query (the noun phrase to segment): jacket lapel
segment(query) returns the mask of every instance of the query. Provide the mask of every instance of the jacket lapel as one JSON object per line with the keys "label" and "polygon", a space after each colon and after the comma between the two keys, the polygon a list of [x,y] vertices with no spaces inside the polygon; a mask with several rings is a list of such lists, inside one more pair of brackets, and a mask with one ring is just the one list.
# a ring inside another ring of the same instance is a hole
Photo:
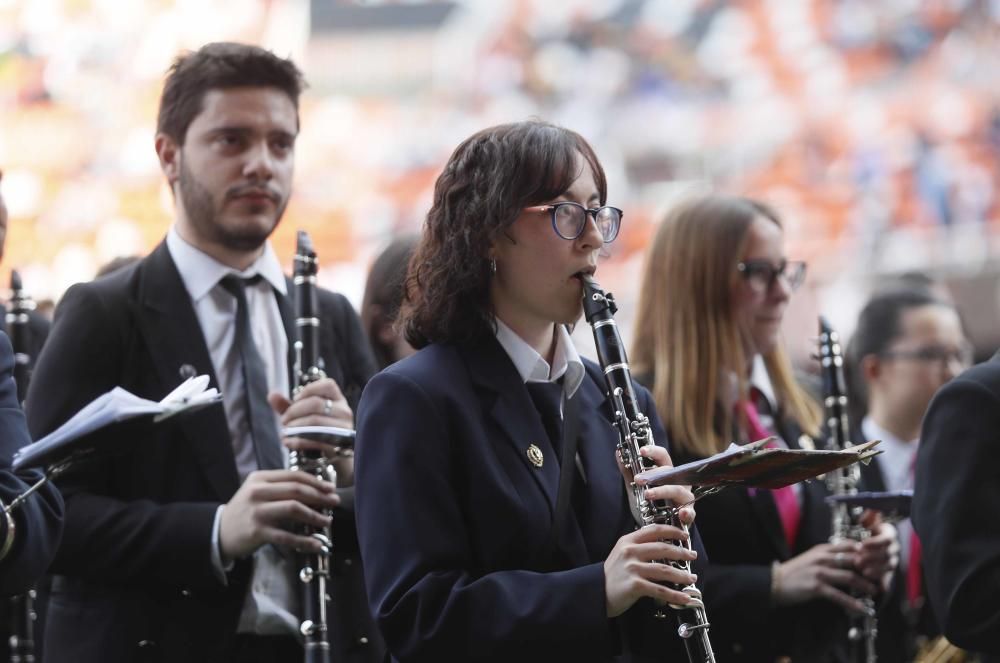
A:
{"label": "jacket lapel", "polygon": [[[219,388],[219,383],[204,340],[204,336],[189,297],[165,243],[161,243],[145,261],[138,294],[138,305],[141,309],[136,318],[152,355],[150,359],[165,387],[172,389],[186,377],[185,373],[210,375],[210,385]],[[187,438],[219,500],[227,501],[239,487],[239,480],[224,409],[219,403],[192,415],[177,417],[176,424]]]}
{"label": "jacket lapel", "polygon": [[581,417],[579,452],[587,481],[586,502],[580,515],[582,534],[586,540],[588,551],[606,551],[612,548],[624,529],[628,531],[627,521],[631,520],[631,513],[623,502],[624,483],[616,458],[617,433],[604,416],[586,416],[587,413],[605,413],[608,409],[604,392],[587,371],[577,395],[580,400],[579,410]]}
{"label": "jacket lapel", "polygon": [[[512,446],[516,451],[525,471],[543,494],[548,505],[550,518],[554,515],[559,479],[559,468],[554,450],[529,394],[512,362],[495,338],[474,347],[464,346],[459,349],[470,369],[470,376],[484,409],[501,434],[497,443]],[[532,443],[542,451],[542,465],[538,467],[529,459],[528,450]]]}

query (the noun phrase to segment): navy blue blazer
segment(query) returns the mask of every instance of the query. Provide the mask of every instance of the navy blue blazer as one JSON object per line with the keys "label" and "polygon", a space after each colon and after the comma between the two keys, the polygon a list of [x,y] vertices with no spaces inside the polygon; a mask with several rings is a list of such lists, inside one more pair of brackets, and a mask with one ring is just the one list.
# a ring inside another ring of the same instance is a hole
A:
{"label": "navy blue blazer", "polygon": [[[607,619],[603,561],[619,537],[635,529],[614,453],[617,438],[605,400],[603,379],[596,363],[585,361],[587,373],[577,393],[580,417],[579,454],[588,480],[578,520],[570,510],[568,531],[548,557],[545,553],[557,498],[559,465],[538,414],[512,362],[495,339],[477,345],[455,346],[434,344],[377,375],[366,387],[359,407],[356,458],[356,516],[369,600],[388,647],[398,661],[600,661],[685,660],[674,620],[653,620],[651,602],[641,601],[617,621]],[[639,388],[639,404],[651,417],[655,439],[666,439],[648,392]],[[531,463],[526,452],[531,443],[541,448],[544,460],[540,468]]]}
{"label": "navy blue blazer", "polygon": [[[22,592],[30,587],[44,573],[55,554],[62,531],[64,504],[59,492],[50,482],[22,504],[13,516],[16,531],[13,546],[6,557],[0,563],[0,595],[6,596]],[[16,387],[12,378],[13,366],[13,353],[9,338],[0,331],[0,498],[6,506],[42,476],[37,470],[17,475],[10,470],[12,457],[17,450],[31,442],[23,413],[17,401]],[[7,536],[5,522],[0,540]]]}

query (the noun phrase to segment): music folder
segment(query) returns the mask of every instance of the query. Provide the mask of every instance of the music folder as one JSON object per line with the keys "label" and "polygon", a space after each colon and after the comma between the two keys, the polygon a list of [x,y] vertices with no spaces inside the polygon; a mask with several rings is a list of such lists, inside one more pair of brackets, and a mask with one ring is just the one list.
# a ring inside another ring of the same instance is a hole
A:
{"label": "music folder", "polygon": [[93,400],[58,428],[42,438],[18,450],[13,459],[12,466],[15,471],[38,467],[45,468],[64,463],[72,457],[96,450],[100,443],[100,438],[90,434],[112,424],[149,415],[154,423],[162,421],[179,413],[192,411],[220,401],[222,397],[216,388],[208,388],[209,376],[202,375],[189,378],[160,401],[154,401],[137,396],[123,388],[116,387]]}
{"label": "music folder", "polygon": [[858,462],[867,462],[882,451],[874,448],[880,442],[876,440],[857,445],[845,450],[819,450],[789,449],[765,446],[775,438],[768,438],[744,445],[733,444],[726,450],[708,458],[674,467],[658,467],[635,475],[635,483],[640,486],[689,485],[713,491],[731,485],[774,489],[797,483]]}

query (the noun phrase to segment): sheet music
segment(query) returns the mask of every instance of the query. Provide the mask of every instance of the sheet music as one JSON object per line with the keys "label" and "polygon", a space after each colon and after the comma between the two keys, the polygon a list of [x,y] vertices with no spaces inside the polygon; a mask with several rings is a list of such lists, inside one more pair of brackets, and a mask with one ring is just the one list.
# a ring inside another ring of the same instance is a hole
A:
{"label": "sheet music", "polygon": [[160,401],[153,401],[135,395],[123,388],[117,387],[103,394],[85,406],[61,426],[39,440],[18,450],[13,459],[12,465],[14,470],[48,465],[67,456],[74,451],[73,443],[91,433],[111,424],[141,416],[154,416],[153,422],[158,422],[181,412],[197,409],[221,400],[221,395],[216,388],[208,388],[209,376],[203,375],[190,378],[176,388]]}
{"label": "sheet music", "polygon": [[778,488],[821,475],[834,469],[858,462],[867,462],[881,451],[874,448],[880,441],[872,441],[841,451],[793,449],[766,447],[768,439],[741,446],[732,445],[726,450],[708,458],[675,467],[661,467],[645,471],[634,478],[638,485],[691,485],[704,487],[739,485],[762,488]]}

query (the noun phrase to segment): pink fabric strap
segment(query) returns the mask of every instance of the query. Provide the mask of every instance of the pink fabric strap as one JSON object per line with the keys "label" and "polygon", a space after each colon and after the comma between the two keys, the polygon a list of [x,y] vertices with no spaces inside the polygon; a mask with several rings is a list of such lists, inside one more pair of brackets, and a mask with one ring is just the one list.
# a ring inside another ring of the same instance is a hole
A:
{"label": "pink fabric strap", "polygon": [[[770,490],[781,521],[789,551],[793,551],[800,526],[801,516],[801,508],[793,484],[782,488]],[[750,399],[742,403],[743,408],[748,424],[751,442],[769,437],[773,434],[764,427],[761,421],[755,404]],[[773,442],[767,446],[775,446]]]}

